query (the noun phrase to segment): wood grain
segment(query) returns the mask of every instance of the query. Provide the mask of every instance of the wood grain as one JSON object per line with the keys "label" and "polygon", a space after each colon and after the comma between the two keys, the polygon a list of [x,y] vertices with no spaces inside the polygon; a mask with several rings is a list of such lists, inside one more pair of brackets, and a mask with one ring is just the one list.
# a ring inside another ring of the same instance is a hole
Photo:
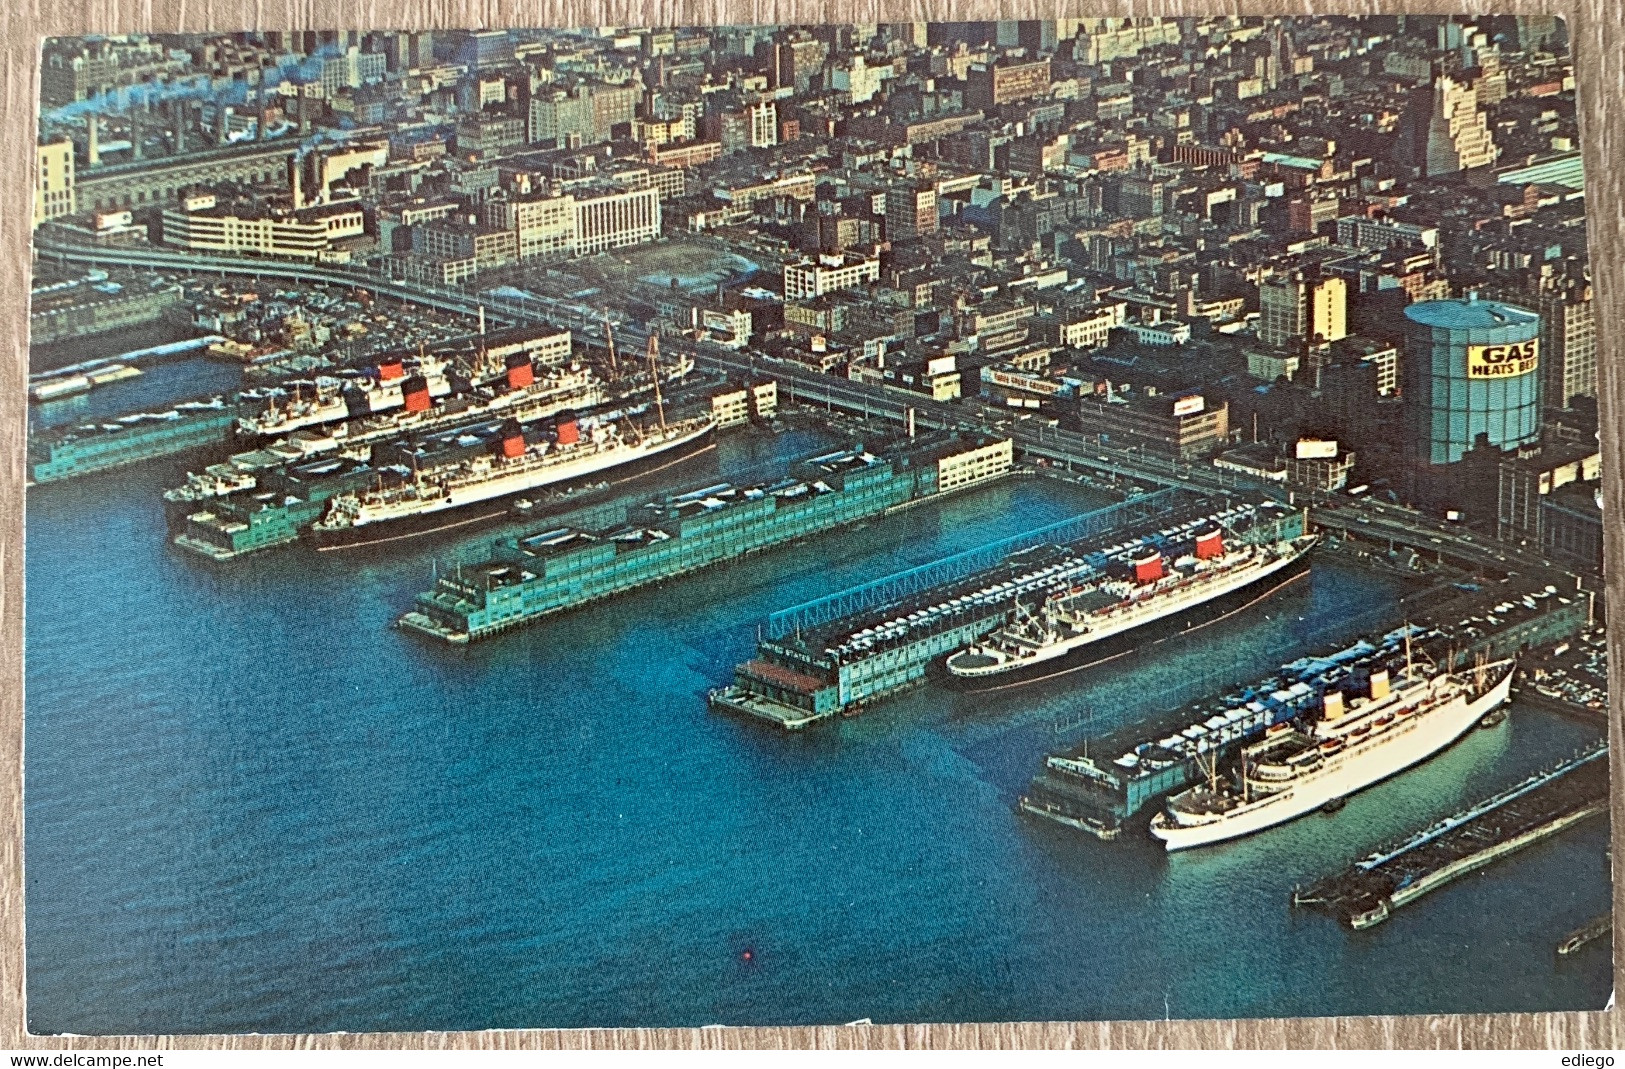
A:
{"label": "wood grain", "polygon": [[[22,804],[24,551],[23,478],[31,175],[41,37],[99,32],[215,32],[251,28],[425,28],[613,24],[672,25],[760,22],[971,20],[1097,15],[1489,13],[1561,15],[1568,19],[1576,69],[1596,298],[1607,512],[1624,508],[1621,419],[1625,414],[1625,142],[1625,8],[1616,0],[1581,0],[1567,5],[1521,0],[1394,3],[1298,2],[1283,0],[1245,5],[1204,2],[1045,4],[1031,0],[936,2],[681,0],[639,3],[386,0],[127,0],[26,0],[0,6],[0,39],[4,46],[3,117],[7,163],[0,171],[0,430],[6,443],[0,481],[0,783],[0,1048],[369,1048],[606,1049],[1119,1047],[1124,1048],[1614,1048],[1625,1035],[1620,1012],[1231,1021],[983,1024],[794,1028],[662,1029],[248,1036],[31,1037],[25,1030]],[[1610,617],[1625,611],[1625,525],[1609,524],[1605,539]],[[1611,634],[1611,743],[1621,753],[1620,696],[1625,693],[1620,630]],[[1614,931],[1616,987],[1625,943],[1617,924]],[[1616,768],[1611,786],[1615,812],[1621,814],[1622,787]],[[1625,840],[1625,821],[1614,820],[1614,857]],[[1615,911],[1622,891],[1616,870]]]}

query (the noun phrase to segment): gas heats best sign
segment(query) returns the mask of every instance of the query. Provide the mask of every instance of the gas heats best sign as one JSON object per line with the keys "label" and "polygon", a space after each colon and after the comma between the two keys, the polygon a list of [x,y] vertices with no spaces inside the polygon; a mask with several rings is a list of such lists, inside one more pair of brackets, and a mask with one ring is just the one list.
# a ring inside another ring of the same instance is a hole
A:
{"label": "gas heats best sign", "polygon": [[1538,367],[1539,357],[1537,339],[1521,343],[1481,345],[1470,345],[1466,346],[1467,374],[1469,378],[1497,379],[1521,376],[1534,371]]}

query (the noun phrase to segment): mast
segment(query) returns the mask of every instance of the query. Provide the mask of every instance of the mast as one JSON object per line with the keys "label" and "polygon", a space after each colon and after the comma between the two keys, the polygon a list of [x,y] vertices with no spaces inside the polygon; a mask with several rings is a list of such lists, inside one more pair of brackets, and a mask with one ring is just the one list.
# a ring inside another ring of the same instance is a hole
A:
{"label": "mast", "polygon": [[612,376],[618,375],[618,363],[612,324],[610,318],[609,310],[606,306],[604,314],[604,320],[608,357]]}
{"label": "mast", "polygon": [[648,357],[651,380],[653,384],[660,429],[665,432],[666,424],[658,368],[659,351],[658,346],[658,335],[651,333],[648,340]]}

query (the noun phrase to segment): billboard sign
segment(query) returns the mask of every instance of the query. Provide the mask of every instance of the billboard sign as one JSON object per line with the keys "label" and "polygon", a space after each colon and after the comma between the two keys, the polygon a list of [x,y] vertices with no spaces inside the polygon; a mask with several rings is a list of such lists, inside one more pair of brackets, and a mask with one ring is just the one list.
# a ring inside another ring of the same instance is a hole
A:
{"label": "billboard sign", "polygon": [[1479,345],[1466,346],[1467,376],[1471,379],[1495,379],[1521,376],[1536,371],[1539,361],[1538,340],[1532,339],[1523,343]]}
{"label": "billboard sign", "polygon": [[1174,416],[1187,416],[1202,413],[1205,407],[1205,399],[1199,395],[1179,398],[1175,400],[1172,412]]}
{"label": "billboard sign", "polygon": [[1339,444],[1334,440],[1301,439],[1296,442],[1295,455],[1297,460],[1316,459],[1334,459],[1338,456]]}

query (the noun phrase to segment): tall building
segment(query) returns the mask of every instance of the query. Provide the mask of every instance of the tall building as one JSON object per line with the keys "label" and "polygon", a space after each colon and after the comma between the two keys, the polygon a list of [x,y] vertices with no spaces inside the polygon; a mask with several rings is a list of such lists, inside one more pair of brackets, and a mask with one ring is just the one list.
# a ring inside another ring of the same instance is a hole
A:
{"label": "tall building", "polygon": [[528,140],[573,148],[610,140],[616,127],[634,121],[643,97],[643,87],[633,82],[626,84],[585,84],[576,86],[573,92],[558,89],[532,97],[529,105]]}
{"label": "tall building", "polygon": [[65,138],[61,141],[37,146],[34,182],[33,224],[37,226],[44,221],[71,214],[76,211],[74,156],[74,147],[71,140]]}
{"label": "tall building", "polygon": [[514,62],[514,50],[512,38],[508,30],[487,30],[468,34],[460,54],[462,60],[477,69],[499,67]]}
{"label": "tall building", "polygon": [[889,240],[900,240],[937,232],[939,225],[937,194],[935,187],[929,184],[922,183],[917,185],[892,186],[886,192],[886,235]]}
{"label": "tall building", "polygon": [[1411,98],[1411,108],[1402,142],[1409,164],[1417,168],[1422,176],[1435,176],[1494,164],[1498,152],[1479,100],[1476,81],[1441,74],[1428,86],[1417,87]]}
{"label": "tall building", "polygon": [[1486,295],[1535,311],[1541,318],[1540,343],[1542,367],[1543,404],[1553,409],[1568,408],[1576,397],[1596,398],[1598,389],[1596,328],[1592,286],[1577,265],[1566,271],[1547,262],[1527,284],[1486,291]]}
{"label": "tall building", "polygon": [[1261,314],[1259,328],[1260,341],[1273,348],[1292,348],[1311,342],[1326,343],[1338,341],[1347,336],[1347,282],[1338,276],[1318,276],[1300,270],[1290,275],[1268,280],[1260,286]]}
{"label": "tall building", "polygon": [[1493,448],[1510,449],[1537,442],[1540,435],[1540,316],[1502,302],[1470,298],[1418,302],[1406,307],[1406,342],[1402,368],[1403,392],[1408,410],[1408,450],[1416,467],[1425,469],[1458,463],[1482,434]]}
{"label": "tall building", "polygon": [[750,104],[747,110],[749,121],[750,147],[769,147],[778,144],[778,114],[776,101],[769,99],[761,99]]}

